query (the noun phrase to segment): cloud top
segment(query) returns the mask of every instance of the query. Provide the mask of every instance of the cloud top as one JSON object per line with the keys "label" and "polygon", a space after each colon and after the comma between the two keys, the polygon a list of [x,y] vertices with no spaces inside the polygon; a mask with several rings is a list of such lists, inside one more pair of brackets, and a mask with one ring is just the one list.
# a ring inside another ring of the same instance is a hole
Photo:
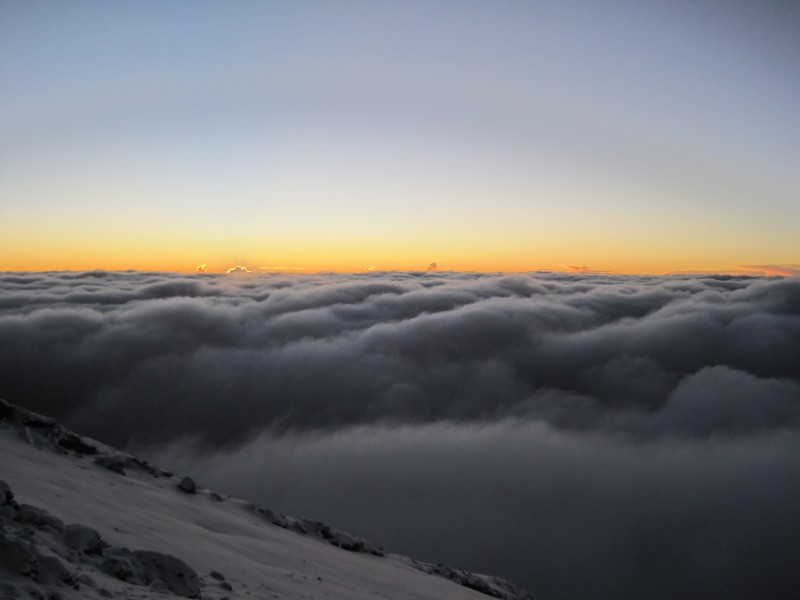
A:
{"label": "cloud top", "polygon": [[[4,395],[63,417],[81,418],[93,430],[95,421],[117,420],[120,424],[102,434],[123,445],[135,435],[163,439],[187,432],[221,443],[265,427],[326,428],[382,421],[490,420],[513,416],[545,421],[558,428],[632,432],[650,435],[737,435],[749,429],[794,427],[798,405],[791,401],[800,384],[796,359],[800,329],[800,280],[718,276],[639,277],[586,274],[487,275],[455,273],[407,273],[332,275],[262,274],[238,281],[211,274],[202,279],[159,273],[98,272],[1,275],[0,332]],[[235,398],[239,409],[229,414],[225,398]],[[176,422],[169,416],[186,412],[194,416]],[[52,393],[65,388],[67,400]]]}
{"label": "cloud top", "polygon": [[[578,272],[501,275],[437,272],[333,274],[258,273],[242,278],[209,273],[202,278],[160,273],[95,271],[80,273],[0,273],[0,397],[64,419],[72,427],[114,444],[142,449],[270,506],[346,526],[422,558],[502,574],[550,598],[673,597],[691,592],[706,598],[753,598],[756,590],[799,589],[796,568],[800,553],[789,532],[799,532],[800,408],[800,278],[718,275],[628,276]],[[707,590],[697,581],[738,582]],[[404,482],[405,496],[391,481]]]}

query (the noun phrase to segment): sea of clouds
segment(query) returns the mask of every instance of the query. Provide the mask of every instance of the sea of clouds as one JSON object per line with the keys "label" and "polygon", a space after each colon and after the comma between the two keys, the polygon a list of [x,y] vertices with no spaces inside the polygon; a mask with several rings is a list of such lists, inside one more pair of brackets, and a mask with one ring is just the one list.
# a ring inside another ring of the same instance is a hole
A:
{"label": "sea of clouds", "polygon": [[85,434],[137,452],[274,510],[322,520],[418,558],[509,577],[540,598],[795,598],[800,588],[800,297],[800,278],[684,275],[650,277],[585,274],[364,273],[360,274],[179,274],[95,271],[91,272],[0,273],[0,398],[55,416]]}

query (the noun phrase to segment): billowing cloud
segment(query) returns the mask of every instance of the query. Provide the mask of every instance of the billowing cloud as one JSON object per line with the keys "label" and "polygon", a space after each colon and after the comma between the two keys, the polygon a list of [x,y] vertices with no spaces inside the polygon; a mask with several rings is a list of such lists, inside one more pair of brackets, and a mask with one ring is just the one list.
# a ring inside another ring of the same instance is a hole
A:
{"label": "billowing cloud", "polygon": [[438,266],[436,262],[433,262],[428,264],[426,271],[436,271],[438,268]]}
{"label": "billowing cloud", "polygon": [[800,479],[800,278],[718,275],[630,276],[572,273],[493,275],[455,273],[265,274],[237,277],[94,271],[83,273],[0,273],[0,397],[54,415],[86,434],[139,451],[276,510],[325,520],[422,558],[505,575],[543,598],[618,597],[789,598],[798,588]]}
{"label": "billowing cloud", "polygon": [[237,265],[226,270],[228,274],[235,273],[248,273],[252,272],[245,266],[241,266]]}
{"label": "billowing cloud", "polygon": [[196,271],[198,273],[206,273],[207,271],[205,263],[204,263],[197,266]]}

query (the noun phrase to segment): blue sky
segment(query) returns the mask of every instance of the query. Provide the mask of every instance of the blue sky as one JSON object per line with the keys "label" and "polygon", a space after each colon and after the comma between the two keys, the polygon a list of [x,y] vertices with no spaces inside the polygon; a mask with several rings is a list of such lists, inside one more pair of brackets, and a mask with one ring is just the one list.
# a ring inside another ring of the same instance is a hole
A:
{"label": "blue sky", "polygon": [[96,266],[152,266],[154,256],[171,257],[164,265],[192,269],[194,262],[302,263],[308,267],[352,269],[361,263],[410,269],[430,258],[457,268],[544,268],[575,262],[615,270],[734,267],[738,263],[798,263],[799,246],[792,235],[800,212],[798,173],[800,73],[799,9],[778,3],[490,2],[103,3],[9,2],[0,7],[0,199],[2,268],[25,268],[30,255],[44,268],[69,268],[105,254]]}

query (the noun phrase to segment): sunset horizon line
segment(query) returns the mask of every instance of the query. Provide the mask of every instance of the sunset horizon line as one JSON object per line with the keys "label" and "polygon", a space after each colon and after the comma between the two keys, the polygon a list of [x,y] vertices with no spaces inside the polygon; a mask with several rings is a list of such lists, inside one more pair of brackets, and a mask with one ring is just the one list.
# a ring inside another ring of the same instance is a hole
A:
{"label": "sunset horizon line", "polygon": [[556,273],[580,275],[657,276],[692,275],[718,275],[762,277],[790,277],[800,275],[800,264],[790,263],[754,265],[735,265],[731,268],[710,268],[655,270],[638,270],[610,269],[562,264],[552,267],[547,267],[524,269],[486,269],[450,268],[432,263],[425,268],[390,268],[382,269],[373,265],[368,265],[361,269],[337,269],[310,267],[289,267],[285,266],[263,267],[244,265],[233,265],[229,267],[207,268],[204,263],[192,269],[122,268],[108,268],[100,266],[85,268],[43,268],[21,269],[0,269],[0,273],[8,274],[23,273],[87,273],[96,272],[119,273],[168,273],[184,275],[251,275],[278,274],[291,275],[358,274],[415,273],[440,274],[444,273],[513,274]]}

